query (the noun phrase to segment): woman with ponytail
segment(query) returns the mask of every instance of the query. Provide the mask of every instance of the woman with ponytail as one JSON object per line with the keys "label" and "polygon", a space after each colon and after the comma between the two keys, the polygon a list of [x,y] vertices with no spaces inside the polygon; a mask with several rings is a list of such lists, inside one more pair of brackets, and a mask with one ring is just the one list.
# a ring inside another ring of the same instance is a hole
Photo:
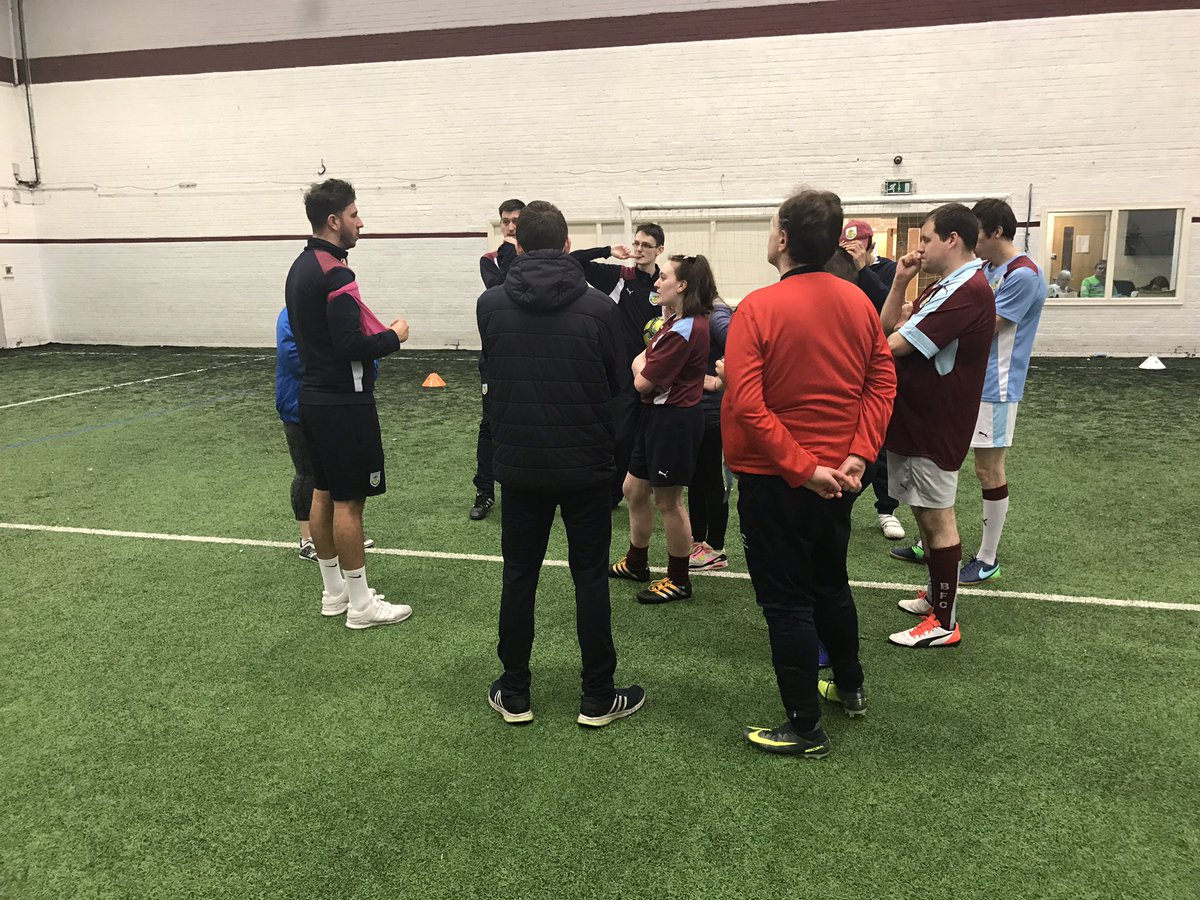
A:
{"label": "woman with ponytail", "polygon": [[668,557],[668,573],[637,595],[640,603],[658,604],[693,596],[688,567],[693,535],[683,499],[684,488],[692,481],[704,428],[704,413],[700,405],[709,359],[709,317],[718,294],[711,267],[705,256],[672,256],[663,265],[655,287],[666,318],[662,328],[632,365],[635,386],[642,398],[643,408],[624,489],[630,513],[630,547],[626,555],[608,569],[611,577],[649,582],[648,548],[653,531],[655,506],[663,518]]}

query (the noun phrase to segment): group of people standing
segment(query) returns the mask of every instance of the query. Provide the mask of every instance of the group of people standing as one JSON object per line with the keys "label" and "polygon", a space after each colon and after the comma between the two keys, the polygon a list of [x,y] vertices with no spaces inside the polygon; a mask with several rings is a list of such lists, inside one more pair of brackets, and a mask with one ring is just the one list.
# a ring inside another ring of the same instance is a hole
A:
{"label": "group of people standing", "polygon": [[[766,251],[781,280],[746,296],[734,312],[720,300],[712,269],[704,256],[664,255],[666,237],[659,225],[640,225],[631,245],[572,251],[565,216],[552,203],[507,201],[500,210],[505,243],[479,261],[487,288],[477,302],[483,401],[472,519],[489,515],[499,482],[503,567],[497,652],[504,670],[488,691],[488,704],[510,724],[533,720],[530,667],[536,590],[556,510],[566,527],[583,666],[579,724],[599,727],[638,711],[646,700],[641,686],[616,687],[609,579],[650,582],[649,552],[656,506],[664,520],[667,572],[636,595],[642,603],[658,604],[692,597],[691,571],[725,566],[724,537],[728,516],[724,466],[737,478],[739,523],[749,572],[768,627],[776,676],[787,719],[775,728],[745,728],[745,739],[763,751],[820,758],[830,751],[820,720],[822,698],[855,717],[866,713],[857,616],[846,564],[852,504],[870,481],[876,485],[880,527],[887,533],[899,501],[911,505],[922,537],[908,555],[930,567],[929,587],[899,606],[922,621],[889,637],[893,644],[913,648],[951,647],[961,642],[955,599],[960,579],[999,568],[995,550],[1008,499],[1003,467],[1046,286],[1039,269],[1013,246],[1016,218],[1002,199],[938,207],[923,221],[919,245],[895,262],[873,258],[870,226],[844,219],[838,196],[810,189],[785,200],[772,219]],[[304,368],[300,410],[302,439],[319,463],[310,527],[323,578],[322,614],[347,613],[348,627],[390,624],[412,613],[368,589],[362,566],[362,501],[385,486],[372,392],[372,361],[397,349],[408,332],[402,319],[385,328],[363,303],[345,260],[361,226],[350,185],[331,190],[327,181],[305,197],[315,235],[288,275],[288,308]],[[961,549],[954,512],[958,470],[972,444],[985,495],[985,539],[979,555],[960,571]],[[623,556],[611,562],[612,511],[623,499],[629,504],[630,544]],[[914,302],[905,299],[910,284],[922,270],[938,277]],[[822,644],[833,674],[818,678]]]}

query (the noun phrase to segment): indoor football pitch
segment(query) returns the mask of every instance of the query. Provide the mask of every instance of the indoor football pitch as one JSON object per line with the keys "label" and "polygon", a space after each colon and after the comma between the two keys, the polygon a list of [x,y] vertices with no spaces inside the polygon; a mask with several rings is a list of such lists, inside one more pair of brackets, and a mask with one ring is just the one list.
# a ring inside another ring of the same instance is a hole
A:
{"label": "indoor football pitch", "polygon": [[[469,522],[480,389],[473,354],[406,351],[384,362],[378,391],[389,491],[366,505],[370,585],[416,610],[405,624],[357,633],[320,616],[317,566],[299,559],[288,497],[292,469],[274,403],[272,350],[49,346],[0,353],[0,897],[756,898],[1197,898],[1200,889],[1200,360],[1166,360],[1166,371],[1139,371],[1136,360],[1035,360],[1008,465],[1013,500],[1001,549],[1003,580],[961,594],[962,646],[953,650],[911,651],[887,645],[886,635],[914,621],[895,606],[924,580],[921,567],[890,559],[868,493],[857,506],[849,567],[858,600],[869,712],[853,722],[832,707],[825,718],[834,752],[823,762],[765,756],[742,741],[741,726],[782,721],[763,620],[755,605],[731,514],[728,571],[697,579],[694,601],[640,607],[629,582],[611,585],[619,683],[642,683],[649,699],[638,715],[594,731],[577,726],[579,661],[564,537],[557,524],[540,586],[531,725],[509,727],[489,708],[500,579],[500,514]],[[969,460],[960,482],[959,521],[968,557],[979,544],[980,493]],[[625,508],[614,511],[614,559],[627,545]],[[660,530],[651,547],[651,564],[666,563]],[[419,386],[435,370],[448,382],[443,390]]]}

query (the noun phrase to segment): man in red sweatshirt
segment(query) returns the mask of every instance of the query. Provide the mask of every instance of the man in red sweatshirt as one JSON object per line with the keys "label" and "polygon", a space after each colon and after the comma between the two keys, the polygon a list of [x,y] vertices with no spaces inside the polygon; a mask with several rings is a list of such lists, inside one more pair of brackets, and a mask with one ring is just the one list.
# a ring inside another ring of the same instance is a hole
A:
{"label": "man in red sweatshirt", "polygon": [[[878,456],[892,409],[897,384],[892,358],[875,309],[859,288],[822,270],[838,246],[843,220],[840,198],[829,192],[805,191],[785,201],[772,220],[767,260],[778,268],[782,280],[748,295],[738,307],[729,327],[724,370],[728,387],[723,407],[722,434],[727,464],[739,479],[738,507],[748,568],[769,630],[773,662],[788,721],[774,728],[745,728],[745,739],[764,751],[818,758],[829,754],[829,741],[820,724],[820,697],[842,705],[851,717],[865,713],[862,668],[858,658],[858,621],[846,566],[853,492],[859,491],[867,463]],[[828,649],[834,678],[818,686],[818,635]]]}

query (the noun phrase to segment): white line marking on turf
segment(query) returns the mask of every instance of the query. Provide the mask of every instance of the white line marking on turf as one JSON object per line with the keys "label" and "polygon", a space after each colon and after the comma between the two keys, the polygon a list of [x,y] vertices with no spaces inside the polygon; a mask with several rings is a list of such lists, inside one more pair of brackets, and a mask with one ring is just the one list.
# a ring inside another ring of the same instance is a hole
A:
{"label": "white line marking on turf", "polygon": [[211,371],[228,367],[240,365],[246,362],[260,361],[269,358],[265,356],[260,356],[236,362],[228,363],[164,375],[105,386],[70,392],[0,405],[0,410],[92,393],[106,391],[127,386],[150,383],[156,381]]}
{"label": "white line marking on turf", "polygon": [[[288,549],[297,549],[296,542],[213,536],[190,535],[0,522],[0,529],[195,543]],[[984,589],[960,588],[958,593],[963,595],[999,597],[1050,602],[1130,608],[1200,612],[1200,604],[1106,598]],[[503,563],[503,557],[495,555],[374,547],[365,552],[374,554],[416,558]],[[886,582],[850,581],[853,587],[866,589],[910,592],[920,589],[920,585]],[[749,573],[721,570],[693,573],[700,576],[749,580]],[[568,561],[547,559],[543,565],[550,567],[568,567]],[[666,572],[661,568],[651,568],[656,572]]]}

